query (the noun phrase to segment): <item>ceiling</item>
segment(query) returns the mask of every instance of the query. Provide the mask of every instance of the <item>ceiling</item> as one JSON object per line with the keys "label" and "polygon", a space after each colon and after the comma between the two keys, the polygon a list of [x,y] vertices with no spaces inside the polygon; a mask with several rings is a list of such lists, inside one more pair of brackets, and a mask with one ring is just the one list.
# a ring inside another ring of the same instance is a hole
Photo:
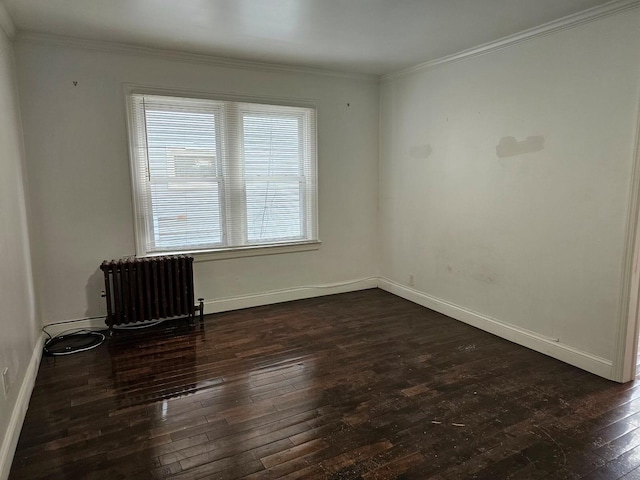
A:
{"label": "ceiling", "polygon": [[601,0],[5,0],[5,6],[18,31],[36,32],[173,50],[246,60],[284,64],[358,73],[381,75],[446,56],[605,3]]}

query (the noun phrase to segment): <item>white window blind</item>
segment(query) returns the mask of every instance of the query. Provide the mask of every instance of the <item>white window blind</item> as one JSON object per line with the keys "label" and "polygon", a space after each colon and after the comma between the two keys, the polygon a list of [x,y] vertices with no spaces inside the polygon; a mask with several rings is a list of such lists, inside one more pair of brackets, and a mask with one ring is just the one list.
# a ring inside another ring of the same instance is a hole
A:
{"label": "white window blind", "polygon": [[317,240],[315,114],[314,108],[139,94],[129,96],[130,106],[130,135],[138,254],[169,252],[201,251],[310,242]]}

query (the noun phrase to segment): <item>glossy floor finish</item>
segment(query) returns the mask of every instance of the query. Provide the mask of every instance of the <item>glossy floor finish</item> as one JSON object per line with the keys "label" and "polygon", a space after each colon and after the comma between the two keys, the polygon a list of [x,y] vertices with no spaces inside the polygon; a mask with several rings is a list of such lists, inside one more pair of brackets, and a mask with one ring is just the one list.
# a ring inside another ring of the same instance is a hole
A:
{"label": "glossy floor finish", "polygon": [[13,465],[10,479],[277,479],[533,479],[640,479],[640,383],[615,384],[468,326],[376,289],[207,316],[203,327],[170,326],[116,335],[99,349],[67,357],[43,360]]}

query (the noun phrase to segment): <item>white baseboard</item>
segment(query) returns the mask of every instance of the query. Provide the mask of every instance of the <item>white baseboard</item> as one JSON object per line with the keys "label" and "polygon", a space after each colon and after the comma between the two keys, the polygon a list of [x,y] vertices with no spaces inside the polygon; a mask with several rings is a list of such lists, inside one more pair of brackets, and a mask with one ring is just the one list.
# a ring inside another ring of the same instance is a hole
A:
{"label": "white baseboard", "polygon": [[605,378],[613,380],[612,361],[588,353],[525,329],[520,328],[470,310],[397,283],[389,279],[380,277],[378,283],[378,287],[393,294],[463,322],[500,337],[557,359]]}
{"label": "white baseboard", "polygon": [[[274,291],[209,300],[205,300],[205,314],[217,313],[302,299],[374,288],[378,287],[378,277],[368,277],[366,278],[328,284],[298,287]],[[55,336],[67,331],[72,331],[84,328],[91,329],[106,329],[105,317],[91,317],[89,318],[82,318],[47,324],[45,326],[46,330],[50,335]]]}
{"label": "white baseboard", "polygon": [[16,401],[10,416],[9,423],[0,447],[0,480],[5,480],[8,478],[16,448],[35,382],[43,352],[44,336],[43,334],[35,345],[30,362],[25,373]]}
{"label": "white baseboard", "polygon": [[[416,290],[383,277],[369,277],[350,281],[320,285],[298,287],[255,294],[237,296],[205,301],[205,313],[210,314],[321,296],[373,288],[377,287],[403,298],[518,344],[524,346],[605,378],[614,380],[613,375],[612,361],[604,358],[593,355],[539,334],[487,316]],[[47,330],[51,335],[59,334],[66,330],[82,328],[101,329],[105,328],[104,317],[98,318],[86,318],[46,325]]]}
{"label": "white baseboard", "polygon": [[53,336],[61,334],[68,331],[75,331],[81,329],[89,329],[91,330],[106,329],[107,327],[105,323],[105,317],[101,317],[97,318],[94,317],[90,318],[83,318],[48,324],[44,325],[46,332]]}
{"label": "white baseboard", "polygon": [[335,294],[374,288],[378,286],[378,277],[368,277],[370,278],[359,279],[351,281],[320,285],[299,287],[256,294],[230,297],[207,301],[205,301],[205,313],[216,313],[284,302]]}

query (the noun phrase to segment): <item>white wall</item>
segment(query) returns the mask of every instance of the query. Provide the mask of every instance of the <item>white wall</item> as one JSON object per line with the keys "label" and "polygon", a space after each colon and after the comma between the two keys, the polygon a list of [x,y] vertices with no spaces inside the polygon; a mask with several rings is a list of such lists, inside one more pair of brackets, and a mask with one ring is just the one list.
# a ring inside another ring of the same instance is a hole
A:
{"label": "white wall", "polygon": [[0,266],[0,372],[8,366],[10,386],[8,397],[4,396],[0,381],[0,479],[7,474],[23,418],[22,406],[19,397],[29,396],[31,385],[27,385],[33,378],[29,379],[27,374],[31,359],[39,337],[39,328],[36,321],[23,177],[22,135],[19,115],[12,45],[0,27]]}
{"label": "white wall", "polygon": [[[203,262],[196,265],[196,292],[209,300],[208,311],[335,291],[330,289],[296,290],[301,286],[333,284],[382,275],[383,288],[605,376],[610,376],[620,304],[626,221],[640,86],[640,66],[638,62],[640,10],[634,9],[483,55],[384,80],[380,89],[375,81],[298,72],[233,67],[22,40],[16,44],[33,228],[35,277],[43,324],[104,314],[100,261],[135,253],[123,88],[124,83],[202,91],[314,100],[318,106],[320,234],[324,245],[317,251]],[[349,289],[376,284],[363,282],[344,286]],[[415,288],[408,288],[409,275],[415,276]],[[250,296],[238,302],[220,300]],[[378,165],[379,133],[382,147]]]}
{"label": "white wall", "polygon": [[[210,300],[357,280],[377,275],[375,234],[377,226],[378,121],[378,82],[371,80],[262,69],[236,68],[162,58],[18,41],[16,47],[35,239],[34,262],[43,323],[101,315],[105,312],[104,300],[99,296],[104,284],[98,267],[102,260],[134,254],[134,237],[123,83],[190,90],[311,100],[317,104],[319,152],[319,225],[322,247],[316,251],[212,261],[195,264],[196,294]],[[255,303],[287,299],[286,295],[261,297]],[[303,296],[330,291],[321,289],[294,293]],[[359,283],[344,288],[358,288]]]}
{"label": "white wall", "polygon": [[[640,92],[640,8],[629,12],[588,23],[483,55],[388,79],[381,87],[382,141],[380,175],[381,189],[382,275],[390,280],[391,289],[489,330],[605,375],[613,357],[621,287],[623,250]],[[496,148],[506,136],[525,141],[524,150]],[[407,289],[410,274],[415,275],[415,289]]]}

